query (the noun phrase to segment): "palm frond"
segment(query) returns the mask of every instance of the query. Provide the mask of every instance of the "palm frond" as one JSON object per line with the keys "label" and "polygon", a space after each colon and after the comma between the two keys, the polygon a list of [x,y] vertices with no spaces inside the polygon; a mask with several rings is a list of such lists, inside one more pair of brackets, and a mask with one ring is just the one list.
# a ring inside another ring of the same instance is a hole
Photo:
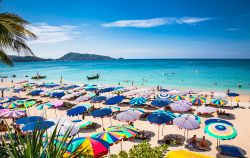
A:
{"label": "palm frond", "polygon": [[5,52],[0,48],[0,61],[5,64],[11,66],[13,66],[13,64],[11,60]]}

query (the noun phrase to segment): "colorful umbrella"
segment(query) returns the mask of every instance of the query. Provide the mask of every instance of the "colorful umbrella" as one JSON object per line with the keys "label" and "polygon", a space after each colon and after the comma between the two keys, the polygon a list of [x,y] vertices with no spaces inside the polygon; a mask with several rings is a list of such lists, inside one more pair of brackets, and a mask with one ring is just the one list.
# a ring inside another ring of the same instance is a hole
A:
{"label": "colorful umbrella", "polygon": [[167,156],[164,158],[212,158],[214,157],[204,155],[196,152],[193,152],[185,150],[173,150],[169,152],[168,152]]}
{"label": "colorful umbrella", "polygon": [[11,103],[10,103],[4,106],[4,108],[9,109],[13,109],[19,106],[20,105],[14,102],[13,102]]}
{"label": "colorful umbrella", "polygon": [[184,96],[180,95],[173,95],[171,98],[175,101],[185,100],[184,99],[186,98]]}
{"label": "colorful umbrella", "polygon": [[227,124],[231,126],[233,126],[233,124],[226,120],[220,119],[208,119],[205,121],[205,125],[207,125],[211,123],[222,123]]}
{"label": "colorful umbrella", "polygon": [[118,142],[119,141],[125,137],[125,133],[121,130],[119,130],[115,129],[115,130],[106,131],[100,132],[96,134],[93,134],[92,137],[98,138],[103,140],[107,142],[111,145],[114,143]]}
{"label": "colorful umbrella", "polygon": [[19,110],[10,110],[0,113],[0,117],[7,118],[20,118],[27,115],[25,111]]}
{"label": "colorful umbrella", "polygon": [[135,127],[127,125],[119,125],[115,126],[111,126],[106,129],[107,131],[120,130],[124,132],[125,136],[126,140],[127,139],[137,136],[136,135],[138,131]]}
{"label": "colorful umbrella", "polygon": [[206,102],[206,99],[202,97],[195,97],[191,96],[190,99],[191,103],[194,105],[201,105]]}
{"label": "colorful umbrella", "polygon": [[237,132],[235,128],[234,127],[224,123],[211,123],[207,125],[206,126],[204,130],[205,133],[215,138],[223,140],[229,140],[235,138],[237,136]]}
{"label": "colorful umbrella", "polygon": [[129,110],[126,111],[122,112],[120,112],[120,113],[116,115],[116,119],[120,121],[131,122],[132,122],[136,121],[139,117],[140,116],[137,112]]}
{"label": "colorful umbrella", "polygon": [[132,99],[131,99],[129,103],[132,105],[141,105],[146,103],[147,101],[147,99],[142,97],[137,97]]}
{"label": "colorful umbrella", "polygon": [[154,99],[151,103],[151,105],[158,107],[161,107],[159,108],[167,106],[172,103],[171,102],[169,99],[165,99],[157,98],[158,99]]}
{"label": "colorful umbrella", "polygon": [[53,107],[53,104],[48,102],[48,103],[41,104],[36,106],[37,111],[38,110],[42,110],[47,106],[49,108]]}
{"label": "colorful umbrella", "polygon": [[213,98],[212,101],[213,104],[219,106],[226,105],[227,103],[228,102],[224,100],[219,98]]}
{"label": "colorful umbrella", "polygon": [[68,157],[69,157],[71,152],[77,151],[82,152],[86,152],[91,156],[97,158],[101,157],[107,154],[109,150],[109,143],[101,139],[92,137],[81,137],[73,140],[72,141],[67,149],[67,153],[63,156]]}

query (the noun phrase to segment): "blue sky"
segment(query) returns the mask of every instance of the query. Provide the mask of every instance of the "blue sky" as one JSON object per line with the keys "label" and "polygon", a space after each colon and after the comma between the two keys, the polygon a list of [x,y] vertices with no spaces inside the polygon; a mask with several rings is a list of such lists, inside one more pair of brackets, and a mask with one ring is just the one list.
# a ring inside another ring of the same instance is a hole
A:
{"label": "blue sky", "polygon": [[13,12],[28,20],[31,24],[30,29],[38,35],[38,40],[29,42],[29,44],[37,56],[43,57],[56,58],[61,56],[68,52],[93,53],[115,57],[134,58],[250,58],[250,0],[73,0],[3,0],[0,7],[1,11]]}

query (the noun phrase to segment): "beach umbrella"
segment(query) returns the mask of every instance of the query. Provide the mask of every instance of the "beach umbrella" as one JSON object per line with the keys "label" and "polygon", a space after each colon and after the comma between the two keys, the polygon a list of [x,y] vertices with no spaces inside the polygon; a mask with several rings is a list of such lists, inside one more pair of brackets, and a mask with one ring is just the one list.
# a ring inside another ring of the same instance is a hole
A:
{"label": "beach umbrella", "polygon": [[135,127],[127,125],[119,125],[115,126],[111,126],[106,129],[106,131],[120,130],[124,132],[126,140],[127,139],[132,138],[136,136],[138,132],[138,131]]}
{"label": "beach umbrella", "polygon": [[44,91],[45,90],[41,90],[37,89],[39,90],[34,90],[30,92],[30,95],[35,96],[39,95],[40,93]]}
{"label": "beach umbrella", "polygon": [[134,111],[138,113],[140,115],[144,114],[145,112],[145,110],[141,108],[129,108],[128,110]]}
{"label": "beach umbrella", "polygon": [[221,98],[225,99],[229,96],[225,93],[223,92],[215,92],[213,95],[213,97],[217,98]]}
{"label": "beach umbrella", "polygon": [[203,95],[203,96],[207,95],[208,96],[212,95],[212,93],[208,91],[202,91],[204,92],[200,92],[199,95]]}
{"label": "beach umbrella", "polygon": [[8,103],[8,104],[4,106],[4,108],[11,109],[13,109],[19,106],[20,105],[14,102],[11,103]]}
{"label": "beach umbrella", "polygon": [[176,102],[175,102],[171,104],[170,105],[171,110],[175,112],[185,112],[190,110],[191,108],[191,102],[190,104],[186,102],[182,101],[178,101]]}
{"label": "beach umbrella", "polygon": [[81,102],[90,100],[91,97],[87,95],[82,96],[78,97],[75,101],[77,102]]}
{"label": "beach umbrella", "polygon": [[226,103],[228,102],[220,98],[213,98],[211,102],[215,105],[220,106],[228,104]]}
{"label": "beach umbrella", "polygon": [[27,124],[22,127],[23,132],[24,131],[28,131],[26,132],[30,131],[39,130],[44,130],[49,128],[53,126],[54,124],[54,122],[50,121],[40,121],[36,122],[32,122]]}
{"label": "beach umbrella", "polygon": [[3,109],[5,108],[2,106],[0,106],[0,110]]}
{"label": "beach umbrella", "polygon": [[73,89],[79,87],[78,85],[71,85],[63,87],[60,89],[64,90],[68,90]]}
{"label": "beach umbrella", "polygon": [[0,91],[5,91],[9,89],[9,87],[0,87]]}
{"label": "beach umbrella", "polygon": [[71,122],[67,122],[68,118],[66,117],[59,117],[61,118],[55,117],[57,118],[50,118],[46,120],[48,121],[55,122],[53,123],[59,127],[64,126],[71,126],[74,124]]}
{"label": "beach umbrella", "polygon": [[37,103],[35,102],[37,101],[25,101],[23,104],[24,107],[27,108],[28,108],[32,106]]}
{"label": "beach umbrella", "polygon": [[76,116],[80,115],[88,110],[87,109],[85,106],[78,106],[76,107],[75,107],[67,111],[67,115],[70,116]]}
{"label": "beach umbrella", "polygon": [[64,136],[66,132],[67,133],[68,131],[68,136],[70,137],[76,135],[79,131],[80,129],[77,127],[65,125],[62,126],[54,125],[52,126],[46,130],[45,134],[50,136],[51,135],[52,135],[55,129],[57,129],[57,133],[55,133],[59,136]]}
{"label": "beach umbrella", "polygon": [[25,117],[17,119],[15,123],[15,124],[20,125],[24,125],[29,123],[34,122],[42,121],[43,119],[43,117],[39,116],[28,116],[30,117]]}
{"label": "beach umbrella", "polygon": [[211,136],[217,139],[217,147],[219,144],[219,140],[228,140],[233,139],[237,136],[237,132],[235,128],[233,128],[235,127],[224,123],[211,123],[207,125],[206,125],[204,129],[204,132],[210,136]]}
{"label": "beach umbrella", "polygon": [[238,93],[230,92],[232,93],[227,93],[228,96],[231,97],[231,107],[232,105],[232,97],[238,97],[240,95]]}
{"label": "beach umbrella", "polygon": [[181,116],[190,117],[196,120],[200,123],[201,123],[201,118],[199,116],[192,114],[181,114],[176,117],[183,117]]}
{"label": "beach umbrella", "polygon": [[59,100],[56,100],[52,102],[52,104],[54,108],[58,108],[63,106],[64,102]]}
{"label": "beach umbrella", "polygon": [[[173,120],[172,117],[171,117],[165,113],[154,113],[150,114],[147,118],[147,120],[151,123],[159,125],[168,123],[169,122]],[[158,141],[159,139],[159,134],[160,126],[158,126]]]}
{"label": "beach umbrella", "polygon": [[100,88],[99,93],[104,93],[114,91],[116,89],[113,87],[109,87],[101,89]]}
{"label": "beach umbrella", "polygon": [[171,101],[169,99],[165,99],[157,98],[158,99],[154,99],[151,103],[151,105],[161,108],[162,107],[169,106],[167,105],[171,104]]}
{"label": "beach umbrella", "polygon": [[172,98],[172,100],[177,101],[184,100],[186,98],[184,96],[180,95],[174,95],[170,98]]}
{"label": "beach umbrella", "polygon": [[192,96],[191,95],[190,100],[193,105],[198,105],[196,106],[201,105],[206,102],[206,99],[202,97],[196,97]]}
{"label": "beach umbrella", "polygon": [[165,158],[212,158],[214,157],[204,155],[196,152],[193,152],[185,150],[172,150],[171,152],[170,150]]}
{"label": "beach umbrella", "polygon": [[152,113],[163,113],[169,116],[173,119],[176,118],[176,115],[170,111],[162,110],[156,110]]}
{"label": "beach umbrella", "polygon": [[143,97],[135,97],[137,98],[132,98],[129,103],[132,105],[141,105],[146,103],[147,101],[147,99]]}
{"label": "beach umbrella", "polygon": [[[100,117],[102,120],[102,125],[104,129],[103,118],[106,116],[110,116],[112,114],[112,110],[109,108],[101,108],[103,109],[98,109],[91,112],[91,115],[94,117]],[[111,122],[111,117],[110,120]]]}
{"label": "beach umbrella", "polygon": [[0,113],[0,117],[7,118],[20,118],[27,115],[25,111],[19,110],[7,110],[9,111],[5,111]]}
{"label": "beach umbrella", "polygon": [[106,100],[105,104],[108,105],[112,105],[117,104],[121,102],[122,102],[123,98],[124,99],[126,98],[123,96],[117,95],[119,96],[115,96],[110,98]]}
{"label": "beach umbrella", "polygon": [[76,108],[78,106],[82,106],[86,107],[87,111],[93,106],[90,104],[78,104],[80,105],[76,105]]}
{"label": "beach umbrella", "polygon": [[173,95],[181,94],[182,92],[181,91],[176,89],[171,89],[173,90],[170,90],[166,93]]}
{"label": "beach umbrella", "polygon": [[163,92],[159,94],[158,93],[157,98],[165,99],[169,99],[171,96],[171,95],[165,92]]}
{"label": "beach umbrella", "polygon": [[110,105],[106,106],[106,108],[110,108],[112,111],[112,112],[116,111],[120,111],[121,108],[115,105]]}
{"label": "beach umbrella", "polygon": [[210,114],[216,112],[217,109],[213,107],[198,107],[197,110],[198,113],[203,114]]}
{"label": "beach umbrella", "polygon": [[50,95],[50,97],[59,98],[63,97],[65,94],[66,93],[62,90],[60,91],[53,91]]}
{"label": "beach umbrella", "polygon": [[37,111],[38,110],[42,110],[46,107],[50,108],[53,107],[53,104],[49,102],[48,103],[40,104],[36,106]]}
{"label": "beach umbrella", "polygon": [[65,156],[63,157],[69,157],[70,155],[70,153],[77,151],[85,153],[83,152],[85,152],[92,157],[97,158],[101,157],[107,154],[108,154],[109,148],[109,143],[101,139],[92,137],[81,137],[73,139],[71,143],[70,144],[67,149],[67,153],[63,155]]}
{"label": "beach umbrella", "polygon": [[92,135],[91,137],[98,138],[103,140],[107,142],[111,145],[115,143],[120,141],[121,140],[125,137],[125,133],[121,130],[115,129],[113,130],[100,132]]}
{"label": "beach umbrella", "polygon": [[136,121],[139,117],[140,116],[137,112],[129,110],[123,112],[121,112],[116,115],[116,119],[120,121],[131,122],[132,122]]}
{"label": "beach umbrella", "polygon": [[205,121],[205,125],[207,125],[211,123],[222,123],[227,124],[231,126],[233,126],[233,124],[226,120],[220,119],[208,119]]}
{"label": "beach umbrella", "polygon": [[91,97],[91,102],[98,103],[106,100],[107,98],[104,96],[96,96],[92,98]]}
{"label": "beach umbrella", "polygon": [[173,124],[179,126],[177,127],[185,129],[184,132],[184,138],[185,136],[185,132],[187,129],[187,138],[188,136],[188,130],[192,130],[196,129],[200,127],[200,123],[195,119],[193,117],[187,116],[183,115],[185,116],[178,117],[173,120]]}

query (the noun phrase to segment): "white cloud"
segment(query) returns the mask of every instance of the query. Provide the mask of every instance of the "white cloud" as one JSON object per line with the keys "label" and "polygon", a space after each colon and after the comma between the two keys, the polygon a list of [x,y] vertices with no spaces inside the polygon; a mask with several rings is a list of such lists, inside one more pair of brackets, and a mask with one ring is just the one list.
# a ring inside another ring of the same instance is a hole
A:
{"label": "white cloud", "polygon": [[37,35],[38,39],[36,40],[30,41],[30,43],[54,43],[66,41],[72,40],[78,37],[79,37],[80,33],[77,29],[78,28],[77,26],[67,25],[53,26],[46,23],[36,23],[29,26],[28,26],[30,30],[31,31]]}
{"label": "white cloud", "polygon": [[206,18],[188,17],[176,18],[170,17],[166,17],[164,18],[158,18],[139,20],[123,20],[115,21],[110,23],[106,23],[102,24],[102,27],[129,27],[146,28],[156,27],[158,26],[172,24],[187,24],[192,25],[190,24],[195,24],[206,21],[211,20],[211,18]]}

